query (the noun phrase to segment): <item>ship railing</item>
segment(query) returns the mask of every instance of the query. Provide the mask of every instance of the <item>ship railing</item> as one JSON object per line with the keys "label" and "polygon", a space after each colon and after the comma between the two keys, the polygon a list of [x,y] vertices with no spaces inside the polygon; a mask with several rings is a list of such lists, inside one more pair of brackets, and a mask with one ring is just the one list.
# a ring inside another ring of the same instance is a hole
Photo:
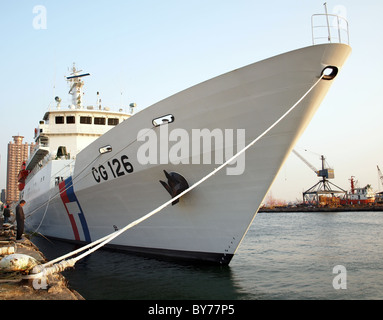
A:
{"label": "ship railing", "polygon": [[32,153],[36,152],[38,149],[45,148],[49,147],[48,143],[40,143],[42,142],[35,144],[33,148]]}
{"label": "ship railing", "polygon": [[312,29],[312,39],[313,45],[327,43],[341,43],[349,45],[350,44],[349,35],[349,28],[348,21],[344,18],[340,16],[332,14],[314,14],[311,19]]}

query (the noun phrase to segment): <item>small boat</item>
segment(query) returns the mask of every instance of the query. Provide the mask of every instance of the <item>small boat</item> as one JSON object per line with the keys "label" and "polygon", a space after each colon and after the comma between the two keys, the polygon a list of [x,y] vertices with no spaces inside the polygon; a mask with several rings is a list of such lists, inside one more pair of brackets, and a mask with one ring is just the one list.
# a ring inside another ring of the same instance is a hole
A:
{"label": "small boat", "polygon": [[353,176],[350,179],[351,188],[344,198],[340,200],[340,204],[343,205],[373,205],[375,202],[375,194],[372,190],[371,185],[367,185],[364,187],[356,187],[357,181],[355,180]]}

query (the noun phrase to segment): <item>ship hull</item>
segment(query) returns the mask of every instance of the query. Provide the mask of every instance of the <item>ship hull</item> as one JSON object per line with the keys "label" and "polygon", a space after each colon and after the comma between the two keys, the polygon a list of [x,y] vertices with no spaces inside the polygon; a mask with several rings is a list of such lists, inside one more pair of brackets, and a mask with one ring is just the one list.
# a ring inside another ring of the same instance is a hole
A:
{"label": "ship hull", "polygon": [[[231,154],[235,153],[259,136],[301,98],[318,79],[326,66],[336,66],[339,70],[350,53],[350,47],[342,44],[329,44],[309,47],[290,52],[241,68],[194,86],[145,109],[112,129],[77,154],[74,171],[68,169],[60,183],[54,183],[56,170],[42,168],[39,175],[28,180],[24,197],[27,202],[25,208],[30,231],[37,229],[46,236],[78,242],[88,242],[96,240],[121,228],[150,212],[170,199],[170,195],[159,181],[166,181],[164,171],[180,173],[191,186],[208,174]],[[178,203],[166,207],[155,215],[117,237],[108,244],[111,248],[177,258],[228,264],[235,253],[254,218],[262,201],[284,162],[316,111],[334,80],[321,80],[300,104],[241,157],[182,197]],[[199,137],[193,134],[206,129],[210,132],[223,133],[224,145],[212,142],[211,161],[204,157],[206,150],[192,149]],[[51,185],[44,194],[36,197],[33,187],[44,174]],[[172,122],[155,127],[152,120],[171,115]],[[148,147],[151,138],[156,139],[155,158]],[[111,146],[112,152],[100,154],[100,147]],[[142,157],[150,161],[143,163]],[[43,205],[48,199],[50,204]]]}

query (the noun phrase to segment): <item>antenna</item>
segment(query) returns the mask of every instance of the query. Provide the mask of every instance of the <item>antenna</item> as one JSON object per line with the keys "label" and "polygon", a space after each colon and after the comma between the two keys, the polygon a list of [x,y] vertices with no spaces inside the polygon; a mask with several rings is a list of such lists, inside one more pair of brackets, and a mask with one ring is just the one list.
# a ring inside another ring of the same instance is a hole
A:
{"label": "antenna", "polygon": [[90,74],[91,73],[87,73],[83,74],[77,75],[66,77],[67,80],[78,78],[86,76],[89,76]]}
{"label": "antenna", "polygon": [[327,22],[328,34],[328,40],[331,44],[331,37],[330,28],[328,14],[327,8],[327,4],[325,1],[324,5],[325,9],[325,13]]}
{"label": "antenna", "polygon": [[75,63],[73,63],[72,71],[71,76],[66,77],[66,79],[69,83],[71,87],[68,93],[72,95],[72,104],[78,108],[82,108],[82,94],[83,96],[82,88],[85,82],[81,81],[82,76],[83,77],[91,75],[88,73],[78,74],[83,71],[81,70],[76,70]]}
{"label": "antenna", "polygon": [[97,99],[96,106],[97,106],[100,111],[101,109],[101,103],[100,94],[98,90],[97,93]]}
{"label": "antenna", "polygon": [[129,107],[130,105],[130,113],[133,114],[134,110],[134,108],[138,105],[135,103],[130,103]]}

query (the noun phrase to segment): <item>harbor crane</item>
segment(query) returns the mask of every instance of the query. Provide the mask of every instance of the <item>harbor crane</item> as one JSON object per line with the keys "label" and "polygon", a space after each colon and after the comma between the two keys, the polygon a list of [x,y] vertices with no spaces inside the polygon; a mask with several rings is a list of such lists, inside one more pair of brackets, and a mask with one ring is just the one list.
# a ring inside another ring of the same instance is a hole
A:
{"label": "harbor crane", "polygon": [[318,175],[318,170],[309,162],[294,149],[291,151],[298,157],[310,168]]}
{"label": "harbor crane", "polygon": [[[378,192],[377,194],[376,192],[375,199],[376,203],[381,204],[383,204],[383,192]],[[377,164],[378,175],[383,186],[383,175],[378,165]]]}
{"label": "harbor crane", "polygon": [[378,165],[377,166],[378,174],[382,184],[383,186],[383,175]]}
{"label": "harbor crane", "polygon": [[301,155],[294,149],[293,148],[293,153],[297,156],[309,167],[316,173],[318,177],[326,178],[327,179],[333,179],[334,177],[334,170],[329,168],[325,168],[325,157],[322,155],[321,154],[322,168],[321,170],[318,170],[309,162]]}
{"label": "harbor crane", "polygon": [[[327,179],[334,179],[334,170],[329,168],[325,168],[325,157],[321,154],[322,169],[320,170],[317,169],[301,155],[297,151],[293,149],[293,153],[299,158],[310,168],[315,172],[318,177],[323,178],[319,182],[304,192],[303,193],[303,202],[314,200],[318,206],[320,202],[320,195],[331,195],[333,200],[335,194],[343,194],[347,197],[347,191],[337,186]],[[337,189],[333,189],[334,186]]]}

